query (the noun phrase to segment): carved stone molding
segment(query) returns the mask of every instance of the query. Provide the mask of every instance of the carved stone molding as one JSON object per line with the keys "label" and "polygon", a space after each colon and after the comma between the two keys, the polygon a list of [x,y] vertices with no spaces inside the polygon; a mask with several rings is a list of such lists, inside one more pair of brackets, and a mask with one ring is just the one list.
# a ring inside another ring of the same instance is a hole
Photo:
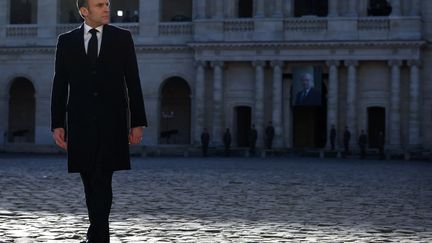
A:
{"label": "carved stone molding", "polygon": [[402,65],[403,61],[402,60],[394,59],[393,60],[389,60],[388,63],[388,64],[390,67],[394,66],[398,66],[398,67]]}
{"label": "carved stone molding", "polygon": [[284,61],[279,60],[275,60],[270,62],[271,67],[277,67],[282,68],[284,65]]}
{"label": "carved stone molding", "polygon": [[256,61],[252,61],[252,66],[255,67],[259,67],[257,66],[264,67],[265,67],[266,63],[266,61],[260,60],[254,60]]}
{"label": "carved stone molding", "polygon": [[340,65],[340,61],[338,60],[327,60],[326,63],[326,65],[330,67],[330,66],[334,66],[338,67]]}
{"label": "carved stone molding", "polygon": [[420,67],[421,65],[421,61],[417,59],[411,59],[413,60],[408,60],[407,63],[408,66],[416,66]]}
{"label": "carved stone molding", "polygon": [[346,60],[344,63],[344,65],[348,67],[350,66],[354,66],[354,67],[358,66],[359,63],[358,60]]}

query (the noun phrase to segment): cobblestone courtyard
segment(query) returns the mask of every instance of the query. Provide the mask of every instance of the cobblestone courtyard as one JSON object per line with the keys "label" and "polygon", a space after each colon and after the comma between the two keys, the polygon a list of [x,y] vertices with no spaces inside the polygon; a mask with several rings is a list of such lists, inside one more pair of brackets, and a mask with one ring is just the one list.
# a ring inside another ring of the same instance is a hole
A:
{"label": "cobblestone courtyard", "polygon": [[[114,201],[111,217],[111,239],[113,243],[122,242],[432,242],[432,162],[358,160],[299,158],[133,158],[133,170],[114,173]],[[66,157],[58,156],[22,156],[0,155],[0,242],[77,242],[84,237],[88,225],[81,182],[78,174],[66,174]]]}

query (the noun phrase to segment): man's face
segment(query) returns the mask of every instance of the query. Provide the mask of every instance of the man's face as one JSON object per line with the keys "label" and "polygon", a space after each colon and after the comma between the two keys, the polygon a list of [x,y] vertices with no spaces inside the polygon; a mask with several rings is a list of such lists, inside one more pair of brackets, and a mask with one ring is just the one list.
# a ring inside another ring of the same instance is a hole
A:
{"label": "man's face", "polygon": [[310,79],[309,81],[308,77],[302,77],[302,84],[304,89],[308,89],[311,88]]}
{"label": "man's face", "polygon": [[99,26],[104,25],[109,23],[110,15],[110,2],[107,0],[88,0],[88,8],[83,7],[80,9],[82,14],[85,18],[85,20],[86,24],[94,28],[98,27]]}

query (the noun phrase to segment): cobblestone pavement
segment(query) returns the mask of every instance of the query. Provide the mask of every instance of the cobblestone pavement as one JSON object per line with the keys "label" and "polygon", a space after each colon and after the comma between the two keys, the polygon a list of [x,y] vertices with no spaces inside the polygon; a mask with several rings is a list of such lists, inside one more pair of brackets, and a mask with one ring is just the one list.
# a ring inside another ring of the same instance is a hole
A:
{"label": "cobblestone pavement", "polygon": [[[114,202],[111,217],[111,242],[319,242],[432,242],[432,162],[387,161],[299,158],[133,158],[133,171],[115,172],[113,180]],[[84,237],[88,224],[81,182],[78,174],[66,174],[66,158],[59,156],[22,156],[0,155],[0,242],[77,242]]]}

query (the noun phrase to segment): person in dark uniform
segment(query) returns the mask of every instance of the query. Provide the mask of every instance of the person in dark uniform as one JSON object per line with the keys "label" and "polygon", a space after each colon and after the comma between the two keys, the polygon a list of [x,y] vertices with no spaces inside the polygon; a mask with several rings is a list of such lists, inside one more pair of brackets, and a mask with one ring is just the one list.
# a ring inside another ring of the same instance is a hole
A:
{"label": "person in dark uniform", "polygon": [[249,133],[249,143],[250,151],[251,155],[255,155],[256,151],[256,146],[257,136],[258,134],[256,128],[255,130],[255,125],[252,125],[252,126]]}
{"label": "person in dark uniform", "polygon": [[332,125],[331,128],[330,132],[330,136],[331,150],[333,151],[335,150],[336,136],[336,130],[335,125]]}
{"label": "person in dark uniform", "polygon": [[272,144],[275,134],[275,130],[272,124],[272,121],[269,121],[265,131],[266,136],[265,138],[266,148],[270,150],[271,148],[272,150]]}
{"label": "person in dark uniform", "polygon": [[110,17],[110,2],[106,0],[77,0],[76,4],[84,22],[80,27],[60,35],[57,44],[51,99],[51,128],[53,132],[53,138],[57,145],[68,152],[68,173],[80,173],[84,189],[90,224],[87,233],[87,239],[83,242],[109,243],[109,218],[112,202],[112,178],[114,171],[130,169],[129,144],[138,144],[142,141],[143,129],[147,123],[135,49],[131,32],[108,24]]}
{"label": "person in dark uniform", "polygon": [[366,153],[367,139],[367,135],[366,135],[364,130],[362,129],[358,139],[358,142],[360,147],[361,155],[361,159],[365,159]]}
{"label": "person in dark uniform", "polygon": [[202,133],[201,135],[201,139],[202,155],[205,157],[207,157],[208,153],[208,149],[210,138],[210,136],[207,128],[204,128]]}
{"label": "person in dark uniform", "polygon": [[230,155],[231,139],[230,129],[228,128],[227,128],[223,136],[223,141],[225,149],[225,156],[229,157]]}

